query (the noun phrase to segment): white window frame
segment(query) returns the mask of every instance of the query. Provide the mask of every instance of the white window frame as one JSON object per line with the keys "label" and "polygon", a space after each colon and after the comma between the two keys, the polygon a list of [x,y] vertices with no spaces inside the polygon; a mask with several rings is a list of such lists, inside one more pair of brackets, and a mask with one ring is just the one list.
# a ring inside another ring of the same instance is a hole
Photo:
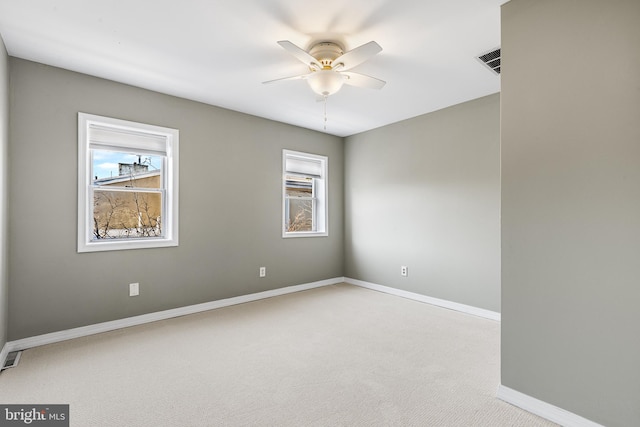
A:
{"label": "white window frame", "polygon": [[[282,183],[282,238],[310,237],[319,237],[328,236],[328,157],[314,154],[289,150],[284,149],[283,153],[282,166],[283,170]],[[312,218],[314,231],[302,231],[293,232],[287,231],[287,208],[286,179],[287,175],[294,176],[309,177],[313,178],[313,189],[312,198],[314,199],[313,220]],[[295,160],[320,163],[320,173],[308,174],[300,170],[287,170],[287,160]]]}
{"label": "white window frame", "polygon": [[[78,117],[78,225],[77,248],[78,253],[178,246],[178,218],[179,214],[178,201],[179,130],[89,114],[79,112]],[[142,149],[145,137],[158,141],[163,141],[161,148],[165,159],[161,176],[163,197],[162,216],[162,236],[154,237],[121,238],[109,239],[93,239],[93,192],[97,187],[93,185],[93,168],[91,155],[92,145],[92,137],[104,130],[108,133],[112,131],[123,136],[112,145],[115,152],[121,149],[125,151]]]}

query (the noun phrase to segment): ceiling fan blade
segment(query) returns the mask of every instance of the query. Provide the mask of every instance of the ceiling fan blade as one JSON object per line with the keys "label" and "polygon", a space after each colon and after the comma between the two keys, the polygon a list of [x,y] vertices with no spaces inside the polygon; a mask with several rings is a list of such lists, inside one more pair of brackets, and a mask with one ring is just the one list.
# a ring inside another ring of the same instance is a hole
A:
{"label": "ceiling fan blade", "polygon": [[333,60],[334,68],[340,66],[340,70],[348,70],[360,64],[382,51],[382,48],[374,40],[351,50],[345,53],[339,57]]}
{"label": "ceiling fan blade", "polygon": [[268,84],[291,80],[299,80],[308,78],[311,74],[302,74],[304,75],[299,75],[295,76],[280,78],[272,80],[261,82],[264,84]]}
{"label": "ceiling fan blade", "polygon": [[373,89],[380,89],[385,86],[386,82],[382,80],[366,75],[358,73],[352,72],[340,72],[341,75],[345,76],[344,83],[349,85],[366,88]]}
{"label": "ceiling fan blade", "polygon": [[321,69],[322,67],[313,56],[312,56],[307,52],[289,41],[284,40],[282,41],[278,41],[277,43],[294,56],[306,65],[312,68],[317,69]]}

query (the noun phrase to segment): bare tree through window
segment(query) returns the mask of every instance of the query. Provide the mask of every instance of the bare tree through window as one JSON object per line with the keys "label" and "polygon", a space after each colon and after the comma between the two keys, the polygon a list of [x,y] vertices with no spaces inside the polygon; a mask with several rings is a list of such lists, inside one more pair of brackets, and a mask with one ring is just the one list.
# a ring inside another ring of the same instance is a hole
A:
{"label": "bare tree through window", "polygon": [[[93,217],[94,227],[93,234],[96,239],[133,238],[140,237],[155,237],[162,236],[162,223],[161,218],[162,194],[158,190],[160,186],[160,173],[132,168],[120,168],[128,173],[128,177],[117,176],[100,182],[100,188],[94,189],[94,202]],[[130,188],[140,189],[141,191],[135,191],[125,190]],[[151,191],[142,191],[148,187]]]}

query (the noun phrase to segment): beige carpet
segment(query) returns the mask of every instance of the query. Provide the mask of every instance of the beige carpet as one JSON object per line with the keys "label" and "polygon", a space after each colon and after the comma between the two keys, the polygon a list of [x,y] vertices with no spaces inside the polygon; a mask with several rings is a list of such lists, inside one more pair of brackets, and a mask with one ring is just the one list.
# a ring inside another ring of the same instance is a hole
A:
{"label": "beige carpet", "polygon": [[550,426],[555,425],[494,398],[499,382],[499,323],[350,285],[331,286],[26,350],[18,366],[0,373],[0,403],[42,404],[69,403],[71,426],[506,426]]}

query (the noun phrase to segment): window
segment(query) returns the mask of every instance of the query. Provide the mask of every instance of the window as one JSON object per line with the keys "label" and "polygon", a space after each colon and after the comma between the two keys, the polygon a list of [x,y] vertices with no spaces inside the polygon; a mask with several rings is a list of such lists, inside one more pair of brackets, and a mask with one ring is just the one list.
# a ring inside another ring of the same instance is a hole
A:
{"label": "window", "polygon": [[80,113],[78,117],[78,252],[87,252],[174,246],[178,246],[178,149],[179,135],[178,130]]}
{"label": "window", "polygon": [[297,237],[328,236],[328,230],[327,219],[328,215],[327,202],[327,157],[287,150],[283,150],[283,237]]}

